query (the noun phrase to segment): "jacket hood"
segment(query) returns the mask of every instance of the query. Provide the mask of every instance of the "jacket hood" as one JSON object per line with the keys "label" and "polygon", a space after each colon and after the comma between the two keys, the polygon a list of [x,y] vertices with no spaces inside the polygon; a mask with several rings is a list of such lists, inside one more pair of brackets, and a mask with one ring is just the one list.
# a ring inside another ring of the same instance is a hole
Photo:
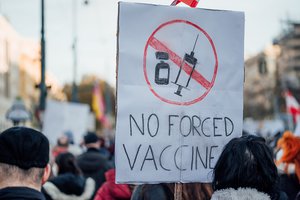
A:
{"label": "jacket hood", "polygon": [[117,199],[130,199],[131,195],[132,194],[130,189],[128,185],[122,184],[118,185],[115,185],[115,187],[112,192],[113,192],[113,196]]}
{"label": "jacket hood", "polygon": [[60,191],[66,194],[69,194],[80,195],[83,193],[85,186],[86,179],[82,176],[77,175],[70,173],[63,173],[65,174],[61,174],[49,180],[49,182],[53,183]]}
{"label": "jacket hood", "polygon": [[254,200],[252,199],[259,200],[271,200],[271,199],[266,193],[260,192],[255,189],[249,188],[238,188],[237,190],[232,188],[227,188],[229,189],[218,190],[213,193],[211,200]]}
{"label": "jacket hood", "polygon": [[60,190],[58,188],[54,183],[50,182],[46,182],[43,186],[44,189],[47,194],[54,200],[87,200],[91,198],[94,192],[95,188],[95,183],[93,179],[89,178],[87,178],[85,182],[85,184],[83,192],[81,195],[68,194],[64,193]]}
{"label": "jacket hood", "polygon": [[106,173],[105,171],[105,175],[106,181],[113,181],[114,183],[115,179],[115,169],[112,169],[108,170]]}

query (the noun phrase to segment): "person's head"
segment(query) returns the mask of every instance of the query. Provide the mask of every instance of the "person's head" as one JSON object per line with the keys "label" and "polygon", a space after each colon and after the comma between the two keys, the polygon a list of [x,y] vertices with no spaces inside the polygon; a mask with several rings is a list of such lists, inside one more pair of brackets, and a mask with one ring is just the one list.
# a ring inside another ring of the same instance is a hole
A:
{"label": "person's head", "polygon": [[73,131],[65,131],[64,134],[67,138],[68,139],[68,143],[70,144],[74,144],[74,136],[72,132]]}
{"label": "person's head", "polygon": [[244,188],[254,188],[259,191],[264,192],[272,196],[272,194],[276,189],[278,179],[278,175],[276,165],[275,165],[271,151],[265,143],[265,141],[262,137],[258,137],[253,135],[247,135],[239,138],[235,138],[230,141],[224,148],[215,166],[214,171],[214,176],[212,184],[214,190],[226,189],[227,188],[232,188],[236,189],[241,187]]}
{"label": "person's head", "polygon": [[65,135],[60,136],[57,140],[57,146],[62,147],[68,147],[69,143],[68,137]]}
{"label": "person's head", "polygon": [[101,147],[101,143],[98,137],[95,133],[91,132],[89,132],[85,135],[84,136],[84,145],[88,148],[95,148],[99,149]]}
{"label": "person's head", "polygon": [[105,147],[105,139],[103,137],[99,137],[100,147]]}
{"label": "person's head", "polygon": [[76,175],[80,175],[81,173],[81,171],[78,165],[77,164],[76,160],[74,155],[68,152],[67,152],[59,154],[59,155],[56,157],[55,162],[58,168],[58,174],[71,173]]}
{"label": "person's head", "polygon": [[33,188],[39,190],[41,189],[41,185],[47,180],[50,174],[49,155],[49,142],[47,138],[40,132],[30,128],[22,127],[14,127],[3,131],[0,135],[0,188],[8,187],[13,186],[24,186]]}

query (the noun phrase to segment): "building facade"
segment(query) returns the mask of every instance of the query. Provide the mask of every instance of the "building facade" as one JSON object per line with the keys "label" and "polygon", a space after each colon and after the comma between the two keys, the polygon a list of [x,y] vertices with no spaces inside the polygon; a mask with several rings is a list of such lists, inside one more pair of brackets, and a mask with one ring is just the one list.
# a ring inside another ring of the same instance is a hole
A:
{"label": "building facade", "polygon": [[274,40],[274,44],[280,46],[281,52],[278,57],[278,70],[280,86],[282,90],[289,90],[293,91],[293,95],[300,101],[300,23],[288,23],[288,27],[284,33],[280,36]]}
{"label": "building facade", "polygon": [[6,121],[5,116],[6,112],[13,102],[14,98],[18,96],[19,77],[18,56],[20,52],[19,46],[20,40],[20,36],[16,33],[4,17],[0,16],[0,131],[10,125],[10,123]]}
{"label": "building facade", "polygon": [[245,60],[245,73],[244,96],[244,118],[250,117],[256,119],[276,118],[279,117],[287,121],[285,99],[284,92],[288,90],[292,91],[295,97],[300,101],[300,24],[294,23],[289,23],[289,28],[284,31],[279,37],[274,40],[274,43],[266,48],[261,52],[254,56],[252,56]]}
{"label": "building facade", "polygon": [[[6,120],[6,113],[13,103],[16,98],[21,98],[24,102],[27,108],[33,113],[38,104],[39,96],[39,90],[35,87],[40,81],[40,45],[38,41],[22,37],[14,29],[4,17],[0,16],[0,131],[12,124]],[[65,100],[66,98],[61,88],[55,78],[49,74],[46,74],[46,84],[52,87],[48,92],[50,97],[56,99]]]}
{"label": "building facade", "polygon": [[246,59],[245,64],[245,71],[244,94],[244,118],[250,117],[255,119],[259,119],[270,118],[274,115],[275,110],[274,105],[276,104],[275,100],[275,96],[276,76],[276,60],[280,50],[278,46],[271,45],[264,50],[256,55]]}

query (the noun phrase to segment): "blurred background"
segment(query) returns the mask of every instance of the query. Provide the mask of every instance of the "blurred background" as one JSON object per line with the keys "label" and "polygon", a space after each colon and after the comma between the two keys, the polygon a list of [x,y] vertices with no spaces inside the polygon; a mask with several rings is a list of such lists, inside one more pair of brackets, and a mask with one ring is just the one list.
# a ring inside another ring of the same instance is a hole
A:
{"label": "blurred background", "polygon": [[[109,137],[114,134],[116,82],[116,52],[118,1],[111,0],[0,0],[0,132],[13,124],[24,124],[41,129],[46,133],[53,135],[53,141],[60,133],[70,131],[77,135],[87,130],[96,131],[98,135]],[[248,132],[256,132],[268,137],[276,134],[285,130],[295,130],[300,113],[300,47],[300,0],[267,0],[263,1],[255,0],[250,1],[230,0],[200,0],[197,8],[219,9],[241,11],[245,12],[246,21],[245,42],[245,73],[244,96],[244,129]],[[141,0],[137,2],[166,5],[171,5],[171,0]],[[126,2],[135,2],[130,0]]]}

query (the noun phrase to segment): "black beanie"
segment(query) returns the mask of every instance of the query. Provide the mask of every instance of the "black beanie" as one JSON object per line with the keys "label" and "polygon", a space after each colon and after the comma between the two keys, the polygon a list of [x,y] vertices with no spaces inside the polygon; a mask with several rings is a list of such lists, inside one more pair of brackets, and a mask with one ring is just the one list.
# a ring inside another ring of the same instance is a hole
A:
{"label": "black beanie", "polygon": [[84,143],[86,144],[95,143],[99,141],[99,138],[98,137],[95,133],[89,132],[84,136]]}
{"label": "black beanie", "polygon": [[0,134],[0,163],[3,163],[18,166],[18,167],[26,170],[34,167],[39,168],[45,168],[49,161],[49,142],[47,138],[40,132],[30,128],[22,127],[14,127],[8,129],[4,131]]}

